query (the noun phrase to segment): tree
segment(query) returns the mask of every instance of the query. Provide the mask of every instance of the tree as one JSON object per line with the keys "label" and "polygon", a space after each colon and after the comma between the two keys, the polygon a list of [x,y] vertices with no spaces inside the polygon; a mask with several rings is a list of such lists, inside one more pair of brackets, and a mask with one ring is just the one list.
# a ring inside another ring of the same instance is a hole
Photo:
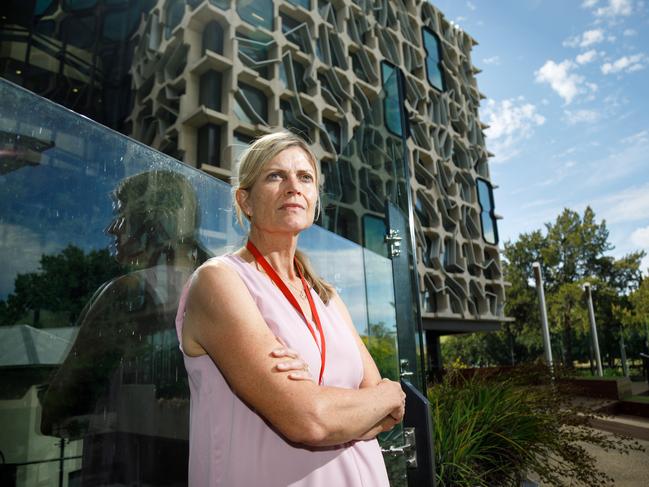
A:
{"label": "tree", "polygon": [[40,256],[40,271],[16,275],[14,292],[9,295],[6,301],[0,301],[0,325],[13,325],[26,318],[29,312],[33,312],[32,325],[37,327],[44,326],[40,318],[42,310],[63,314],[67,319],[66,324],[74,322],[87,302],[96,290],[105,282],[123,273],[123,270],[106,249],[90,251],[86,254],[81,248],[70,245],[57,254]]}

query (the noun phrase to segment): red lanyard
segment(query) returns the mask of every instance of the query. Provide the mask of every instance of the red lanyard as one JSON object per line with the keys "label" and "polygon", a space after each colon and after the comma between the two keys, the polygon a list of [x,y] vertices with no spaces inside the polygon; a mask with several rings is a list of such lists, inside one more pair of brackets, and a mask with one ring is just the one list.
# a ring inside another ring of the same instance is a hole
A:
{"label": "red lanyard", "polygon": [[[246,247],[269,276],[282,292],[286,298],[293,306],[303,318],[317,346],[318,340],[312,327],[294,296],[273,268],[249,239]],[[321,368],[320,370],[318,384],[322,386],[322,380],[325,367],[326,357],[326,345],[323,330],[308,284],[303,276],[299,266],[295,265],[297,269],[306,295],[308,300],[313,319],[315,323],[320,336]]]}

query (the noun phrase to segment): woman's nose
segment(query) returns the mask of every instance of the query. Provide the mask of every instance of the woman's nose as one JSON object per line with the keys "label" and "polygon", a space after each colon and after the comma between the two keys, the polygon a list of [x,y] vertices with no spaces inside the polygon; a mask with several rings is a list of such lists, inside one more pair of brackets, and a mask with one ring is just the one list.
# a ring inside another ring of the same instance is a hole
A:
{"label": "woman's nose", "polygon": [[293,175],[290,175],[286,180],[287,185],[287,189],[286,189],[288,194],[301,194],[301,188],[299,180],[297,176]]}

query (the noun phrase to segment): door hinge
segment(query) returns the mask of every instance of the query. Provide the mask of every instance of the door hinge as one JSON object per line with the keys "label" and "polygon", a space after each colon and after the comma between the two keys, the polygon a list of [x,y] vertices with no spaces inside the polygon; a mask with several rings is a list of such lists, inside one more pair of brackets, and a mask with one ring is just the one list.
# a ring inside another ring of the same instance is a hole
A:
{"label": "door hinge", "polygon": [[405,457],[406,463],[409,468],[417,468],[417,455],[416,444],[415,427],[403,427],[403,436],[404,444],[398,448],[392,445],[387,449],[382,449],[382,453],[395,456],[399,455],[404,455]]}
{"label": "door hinge", "polygon": [[391,258],[399,257],[401,253],[401,242],[402,238],[400,234],[399,230],[393,229],[389,229],[388,233],[386,234],[384,239],[388,247],[388,256]]}

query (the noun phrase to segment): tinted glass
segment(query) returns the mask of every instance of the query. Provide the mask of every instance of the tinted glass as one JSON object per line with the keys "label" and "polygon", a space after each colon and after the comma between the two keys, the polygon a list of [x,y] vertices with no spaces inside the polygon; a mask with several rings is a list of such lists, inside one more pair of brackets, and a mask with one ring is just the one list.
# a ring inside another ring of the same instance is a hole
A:
{"label": "tinted glass", "polygon": [[[210,256],[240,247],[245,236],[232,217],[230,186],[0,79],[0,249],[0,417],[3,485],[186,485],[189,398],[185,372],[174,325],[177,303],[182,287],[195,267]],[[301,236],[300,244],[323,277],[333,284],[346,302],[358,331],[367,342],[372,326],[383,323],[381,339],[389,335],[390,323],[381,313],[367,316],[368,291],[363,266],[365,251],[362,247],[315,225]],[[235,145],[245,146],[251,138],[235,133]],[[383,264],[371,268],[384,269],[386,258],[376,255]]]}
{"label": "tinted glass", "polygon": [[481,209],[480,217],[481,221],[483,238],[486,242],[494,245],[498,243],[497,221],[494,215],[493,196],[492,188],[490,184],[484,180],[480,179],[476,179],[476,184],[479,202]]}
{"label": "tinted glass", "polygon": [[426,53],[426,59],[427,79],[432,86],[441,91],[445,90],[443,75],[441,65],[441,52],[439,42],[437,36],[431,31],[427,29],[423,29],[423,34],[424,46]]}
{"label": "tinted glass", "polygon": [[271,30],[273,29],[273,4],[272,0],[236,0],[236,9],[242,20],[249,23],[254,26],[261,27]]}
{"label": "tinted glass", "polygon": [[394,67],[384,61],[381,65],[382,72],[383,88],[385,95],[383,102],[384,110],[384,120],[386,128],[393,134],[398,136],[402,136],[404,132],[402,118],[402,105],[399,94],[399,86],[398,73]]}

